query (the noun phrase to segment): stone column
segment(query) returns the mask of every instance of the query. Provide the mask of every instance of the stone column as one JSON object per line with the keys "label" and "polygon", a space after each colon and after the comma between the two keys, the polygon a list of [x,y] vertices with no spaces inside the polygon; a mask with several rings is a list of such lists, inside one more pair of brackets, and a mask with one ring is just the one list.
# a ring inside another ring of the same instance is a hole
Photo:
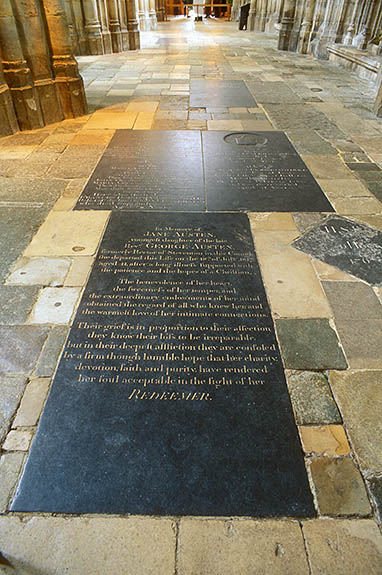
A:
{"label": "stone column", "polygon": [[312,28],[314,12],[316,4],[314,0],[306,0],[302,24],[301,25],[300,35],[299,39],[298,52],[304,54],[308,52],[309,41]]}
{"label": "stone column", "polygon": [[140,39],[139,28],[136,11],[136,4],[135,0],[126,0],[127,12],[128,21],[127,25],[129,36],[129,44],[130,50],[135,50],[140,48]]}
{"label": "stone column", "polygon": [[118,8],[120,16],[121,33],[123,50],[125,51],[129,50],[129,39],[127,25],[127,13],[126,4],[125,0],[118,0]]}
{"label": "stone column", "polygon": [[0,53],[0,136],[6,136],[18,131],[18,125],[15,112],[13,105],[12,99],[9,88],[5,81],[2,64],[2,58]]}
{"label": "stone column", "polygon": [[367,0],[366,4],[364,8],[361,29],[359,34],[354,38],[353,43],[357,48],[364,51],[367,47],[368,42],[370,38],[371,26],[372,21],[374,12],[375,4],[375,0]]}
{"label": "stone column", "polygon": [[9,88],[18,122],[21,130],[30,130],[39,128],[44,125],[38,95],[34,89],[31,71],[25,59],[19,36],[14,12],[10,0],[1,0],[0,5],[0,36],[2,49],[3,65],[3,70],[5,81]]}
{"label": "stone column", "polygon": [[101,25],[99,18],[96,0],[83,0],[83,9],[85,21],[85,29],[88,41],[88,47],[90,55],[96,55],[103,54],[103,46],[101,29]]}
{"label": "stone column", "polygon": [[268,0],[261,0],[260,14],[259,23],[259,31],[264,32],[266,24],[268,12]]}
{"label": "stone column", "polygon": [[101,28],[103,51],[104,54],[109,54],[113,53],[111,35],[109,28],[109,21],[107,4],[107,0],[97,0],[97,4],[99,19]]}
{"label": "stone column", "polygon": [[72,54],[72,49],[66,16],[62,0],[43,0],[43,5],[45,9],[45,14],[52,54],[53,71],[59,94],[62,109],[65,118],[77,117],[86,113],[87,111],[86,99],[82,79],[78,71],[78,65]]}
{"label": "stone column", "polygon": [[153,30],[157,29],[157,17],[156,13],[155,0],[149,0],[149,15],[151,30]]}
{"label": "stone column", "polygon": [[112,45],[112,49],[114,53],[122,52],[122,44],[121,29],[119,19],[118,8],[116,0],[107,0],[107,4],[109,20],[109,28],[111,35]]}
{"label": "stone column", "polygon": [[291,33],[293,27],[296,5],[296,0],[285,0],[279,35],[278,46],[278,50],[289,50],[289,45]]}
{"label": "stone column", "polygon": [[359,11],[360,5],[361,0],[357,0],[354,4],[351,20],[346,32],[346,34],[344,38],[344,44],[346,45],[350,45],[352,44],[355,33],[356,22],[356,18]]}
{"label": "stone column", "polygon": [[251,31],[255,31],[257,12],[257,0],[251,0],[248,21],[248,29]]}
{"label": "stone column", "polygon": [[17,0],[17,7],[19,10],[18,18],[23,30],[23,40],[25,43],[25,50],[28,55],[28,62],[32,73],[35,89],[39,99],[44,123],[47,124],[58,122],[64,118],[57,86],[53,77],[51,57],[49,49],[49,45],[41,12],[41,4],[33,0]]}

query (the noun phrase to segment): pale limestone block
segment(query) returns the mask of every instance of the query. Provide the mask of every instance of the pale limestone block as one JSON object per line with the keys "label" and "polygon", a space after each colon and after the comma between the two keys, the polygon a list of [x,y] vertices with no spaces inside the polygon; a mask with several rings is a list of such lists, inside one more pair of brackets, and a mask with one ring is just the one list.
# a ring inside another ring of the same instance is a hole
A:
{"label": "pale limestone block", "polygon": [[5,557],[9,558],[17,573],[26,575],[25,564],[30,573],[43,573],[60,575],[66,573],[73,575],[168,575],[175,572],[175,530],[173,521],[164,518],[132,517],[121,518],[111,517],[101,518],[97,517],[73,518],[47,517],[33,517],[25,521],[18,517],[0,517],[0,539],[2,543],[1,550]]}
{"label": "pale limestone block", "polygon": [[352,173],[340,159],[334,156],[308,155],[306,156],[302,156],[302,158],[315,178],[320,179],[328,179],[343,180],[343,179],[356,180],[355,179]]}
{"label": "pale limestone block", "polygon": [[291,213],[280,213],[274,212],[272,213],[248,213],[251,229],[254,232],[261,230],[277,231],[278,230],[292,230],[297,233],[297,228]]}
{"label": "pale limestone block", "polygon": [[382,203],[378,201],[375,197],[361,197],[357,198],[335,198],[330,200],[337,213],[341,215],[365,215],[382,213]]}
{"label": "pale limestone block", "polygon": [[299,426],[299,430],[304,451],[308,454],[313,454],[319,456],[337,457],[349,454],[350,452],[350,448],[344,429],[341,425],[330,425],[328,426]]}
{"label": "pale limestone block", "polygon": [[[13,453],[2,454],[0,461],[0,512],[4,512],[7,511],[10,498],[15,487],[19,476],[24,459],[24,452],[13,452]],[[2,541],[2,537],[0,533],[0,541]]]}
{"label": "pale limestone block", "polygon": [[297,522],[288,521],[214,520],[182,519],[180,524],[178,554],[178,575],[198,574],[219,575],[237,575],[253,573],[279,575],[309,575],[309,568],[307,562],[301,530]]}
{"label": "pale limestone block", "polygon": [[340,270],[335,267],[325,263],[313,258],[312,260],[312,264],[317,274],[321,280],[342,281],[360,281],[356,278]]}
{"label": "pale limestone block", "polygon": [[89,120],[86,125],[86,130],[95,129],[97,130],[102,129],[107,129],[111,130],[122,129],[132,129],[137,113],[124,112],[118,113],[120,112],[106,113],[108,112],[96,111],[93,115]]}
{"label": "pale limestone block", "polygon": [[352,181],[346,179],[319,179],[317,180],[320,186],[329,199],[331,200],[335,198],[364,197],[374,197],[362,183],[354,177]]}
{"label": "pale limestone block", "polygon": [[207,122],[208,130],[213,130],[240,131],[243,129],[242,122],[238,120],[208,120]]}
{"label": "pale limestone block", "polygon": [[307,549],[312,570],[312,575],[380,575],[382,563],[382,538],[377,526],[372,520],[338,520],[323,519],[303,522],[303,530],[307,545]]}
{"label": "pale limestone block", "polygon": [[43,289],[31,313],[27,323],[34,324],[65,324],[69,323],[74,313],[81,291],[81,287],[62,287],[58,288],[52,287],[48,287]]}
{"label": "pale limestone block", "polygon": [[291,318],[314,318],[331,317],[332,313],[325,295],[308,256],[294,249],[290,244],[298,235],[298,231],[256,231],[254,235],[256,250],[259,259],[261,270],[272,311],[280,317]]}
{"label": "pale limestone block", "polygon": [[65,283],[65,287],[81,287],[85,285],[87,281],[88,277],[94,261],[94,258],[90,257],[76,257],[78,258],[73,258],[73,262],[70,270],[66,278]]}
{"label": "pale limestone block", "polygon": [[28,451],[33,435],[31,431],[11,430],[7,436],[5,441],[2,447],[4,451]]}
{"label": "pale limestone block", "polygon": [[78,197],[67,197],[63,196],[59,198],[55,204],[52,209],[55,211],[71,211],[74,207],[77,201]]}
{"label": "pale limestone block", "polygon": [[74,146],[78,146],[89,147],[98,146],[106,148],[110,141],[113,135],[109,130],[87,130],[86,128],[87,124],[85,124],[83,128],[76,134],[74,136],[70,142],[70,147]]}
{"label": "pale limestone block", "polygon": [[152,124],[154,120],[154,113],[146,112],[139,112],[136,120],[133,127],[134,130],[150,130],[152,126]]}
{"label": "pale limestone block", "polygon": [[47,258],[22,258],[17,262],[16,267],[7,280],[5,284],[14,285],[33,285],[56,286],[63,285],[66,276],[69,270],[71,262],[69,259]]}
{"label": "pale limestone block", "polygon": [[50,379],[46,378],[37,378],[31,380],[27,386],[14,420],[12,426],[13,428],[22,427],[28,427],[36,425],[40,416],[44,403],[48,393],[50,383]]}
{"label": "pale limestone block", "polygon": [[109,212],[103,211],[74,211],[70,212],[51,212],[48,216],[28,247],[25,252],[25,256],[54,256],[93,255],[96,251],[101,240],[107,222],[109,217]]}

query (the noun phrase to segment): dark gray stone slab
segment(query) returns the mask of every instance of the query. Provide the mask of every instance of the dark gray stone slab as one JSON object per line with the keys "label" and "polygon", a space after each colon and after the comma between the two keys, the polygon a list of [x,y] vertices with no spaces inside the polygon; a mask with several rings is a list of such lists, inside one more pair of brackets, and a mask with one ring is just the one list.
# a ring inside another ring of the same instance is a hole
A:
{"label": "dark gray stone slab", "polygon": [[335,402],[331,393],[327,379],[322,373],[303,371],[290,374],[287,378],[288,386],[296,418],[297,425],[323,425],[341,423],[342,421]]}
{"label": "dark gray stone slab", "polygon": [[35,366],[43,345],[49,332],[49,327],[38,326],[16,325],[7,325],[5,326],[0,326],[0,373],[10,375],[24,374],[28,375],[32,373]]}
{"label": "dark gray stone slab", "polygon": [[193,107],[248,107],[257,107],[256,102],[245,84],[242,80],[229,80],[207,79],[191,79],[190,84],[190,106]]}
{"label": "dark gray stone slab", "polygon": [[216,131],[202,133],[207,195],[207,208],[211,211],[228,211],[235,210],[261,212],[266,211],[291,212],[295,211],[312,212],[332,212],[333,208],[306,166],[284,133],[275,131],[257,132],[240,132],[230,133]]}
{"label": "dark gray stone slab", "polygon": [[254,251],[247,217],[240,214],[131,214],[113,213],[66,345],[12,509],[30,511],[187,515],[306,516],[315,514],[270,312]]}
{"label": "dark gray stone slab", "polygon": [[61,352],[69,331],[67,327],[62,325],[53,326],[41,353],[36,369],[36,377],[51,377],[53,374],[56,367],[58,358]]}
{"label": "dark gray stone slab", "polygon": [[181,211],[201,211],[205,209],[203,174],[200,133],[193,131],[183,131],[117,130],[78,201],[76,209]]}
{"label": "dark gray stone slab", "polygon": [[39,287],[33,286],[0,286],[0,324],[20,324],[25,322],[36,300],[39,293]]}
{"label": "dark gray stone slab", "polygon": [[382,477],[373,477],[369,479],[368,478],[367,482],[369,489],[371,493],[373,503],[376,510],[379,523],[382,523]]}
{"label": "dark gray stone slab", "polygon": [[276,327],[285,367],[291,369],[316,370],[337,369],[339,370],[347,368],[347,363],[334,330],[330,326],[328,319],[282,319],[276,320]]}
{"label": "dark gray stone slab", "polygon": [[322,261],[353,275],[373,285],[382,285],[382,232],[370,227],[336,215],[328,217],[324,222],[307,232],[292,244],[295,248],[311,255]]}
{"label": "dark gray stone slab", "polygon": [[334,314],[335,320],[343,320],[362,321],[372,319],[377,319],[382,320],[382,306],[373,289],[364,283],[353,281],[323,281],[322,285]]}

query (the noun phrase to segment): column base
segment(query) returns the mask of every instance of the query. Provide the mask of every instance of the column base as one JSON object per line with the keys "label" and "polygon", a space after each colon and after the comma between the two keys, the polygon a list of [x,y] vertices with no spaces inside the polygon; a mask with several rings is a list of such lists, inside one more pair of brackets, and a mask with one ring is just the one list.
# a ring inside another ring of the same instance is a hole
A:
{"label": "column base", "polygon": [[5,136],[10,135],[18,131],[19,129],[11,96],[8,87],[2,87],[0,90],[0,136]]}
{"label": "column base", "polygon": [[128,30],[129,36],[129,46],[130,50],[136,50],[140,49],[140,33],[138,29],[138,25],[136,24],[135,23],[134,28]]}
{"label": "column base", "polygon": [[62,121],[64,117],[56,84],[54,80],[41,80],[39,81],[35,81],[35,88],[40,104],[44,125]]}
{"label": "column base", "polygon": [[11,93],[16,114],[20,130],[31,130],[43,127],[44,125],[40,104],[38,96],[32,86],[25,86],[18,88],[11,88]]}
{"label": "column base", "polygon": [[62,110],[65,119],[69,118],[73,118],[87,114],[87,105],[83,81],[81,77],[75,78],[56,78],[56,83]]}

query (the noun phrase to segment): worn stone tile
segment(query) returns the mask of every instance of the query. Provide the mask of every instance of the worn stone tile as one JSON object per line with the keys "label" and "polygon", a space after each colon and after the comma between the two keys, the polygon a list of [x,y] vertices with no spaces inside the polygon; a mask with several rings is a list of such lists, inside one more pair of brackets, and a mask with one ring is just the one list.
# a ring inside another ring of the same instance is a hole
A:
{"label": "worn stone tile", "polygon": [[19,404],[27,382],[26,378],[21,376],[9,377],[0,375],[0,443],[6,435],[13,417]]}
{"label": "worn stone tile", "polygon": [[329,199],[330,200],[337,198],[364,197],[373,197],[366,187],[357,179],[353,178],[352,180],[346,179],[319,179],[318,182],[320,186]]}
{"label": "worn stone tile", "polygon": [[377,518],[380,524],[382,521],[382,476],[376,477],[369,477],[367,481],[368,488],[371,495],[371,499],[374,507],[376,511]]}
{"label": "worn stone tile", "polygon": [[134,123],[133,129],[136,130],[146,130],[151,129],[154,119],[154,113],[146,112],[139,112],[136,119]]}
{"label": "worn stone tile", "polygon": [[22,206],[29,203],[31,207],[42,203],[49,206],[53,205],[60,195],[64,190],[66,186],[66,180],[48,178],[24,177],[27,172],[25,167],[23,177],[0,177],[0,203],[6,206],[8,203]]}
{"label": "worn stone tile", "polygon": [[296,421],[298,425],[329,424],[341,423],[341,418],[331,392],[327,379],[323,374],[315,372],[287,372],[287,382],[292,404],[295,414]]}
{"label": "worn stone tile", "polygon": [[98,211],[94,212],[78,211],[76,212],[50,213],[29,246],[25,251],[25,256],[48,256],[93,255],[96,251],[103,234],[109,216],[109,212]]}
{"label": "worn stone tile", "polygon": [[69,180],[76,178],[87,178],[92,172],[99,160],[105,149],[105,146],[72,146],[68,146],[66,150],[52,166],[49,171],[49,176]]}
{"label": "worn stone tile", "polygon": [[101,110],[94,113],[86,124],[86,130],[95,129],[97,130],[102,129],[109,129],[113,130],[118,129],[130,129],[132,128],[138,112],[108,112],[104,112]]}
{"label": "worn stone tile", "polygon": [[123,518],[111,517],[74,517],[69,520],[63,517],[32,517],[27,522],[18,517],[0,517],[0,537],[4,556],[10,559],[17,573],[26,574],[24,568],[27,564],[29,573],[48,573],[78,575],[90,574],[95,575],[120,575],[124,573],[133,575],[168,575],[175,572],[175,530],[173,521],[163,518],[155,519],[147,517],[127,517]]}
{"label": "worn stone tile", "polygon": [[11,430],[8,434],[4,443],[2,447],[4,451],[28,451],[33,435],[31,431]]}
{"label": "worn stone tile", "polygon": [[274,212],[272,213],[248,213],[248,217],[250,221],[251,228],[254,232],[259,231],[264,231],[291,230],[295,232],[298,230],[292,216],[292,214],[288,213],[280,213]]}
{"label": "worn stone tile", "polygon": [[154,122],[152,126],[152,129],[157,130],[183,130],[187,129],[187,120],[182,120],[160,119],[154,119]]}
{"label": "worn stone tile", "polygon": [[94,261],[94,257],[85,257],[81,257],[73,258],[73,262],[69,272],[66,278],[64,283],[65,287],[81,287],[85,285]]}
{"label": "worn stone tile", "polygon": [[351,319],[347,320],[335,318],[335,323],[340,340],[345,352],[346,358],[351,369],[378,369],[382,368],[382,356],[381,352],[382,346],[382,319],[370,320],[372,319],[354,321]]}
{"label": "worn stone tile", "polygon": [[357,282],[359,278],[356,278],[342,271],[335,267],[314,258],[312,260],[312,264],[317,274],[321,280],[328,281],[344,281],[351,282],[349,281]]}
{"label": "worn stone tile", "polygon": [[337,520],[319,519],[321,520],[303,521],[303,531],[307,546],[307,550],[312,571],[312,575],[377,575],[381,574],[382,556],[382,538],[377,526],[372,520]]}
{"label": "worn stone tile", "polygon": [[306,454],[318,456],[337,457],[350,454],[350,447],[344,429],[341,425],[330,425],[328,426],[300,426],[299,431],[304,451]]}
{"label": "worn stone tile", "polygon": [[371,214],[382,213],[382,205],[380,201],[375,198],[371,197],[358,197],[356,198],[332,198],[331,202],[337,213],[345,216],[348,215],[367,215]]}
{"label": "worn stone tile", "polygon": [[[298,235],[297,231],[258,231],[255,226],[254,235],[254,240],[264,282],[271,307],[272,312],[279,317],[306,317],[330,317],[332,313],[320,284],[311,264],[309,256],[296,250],[290,245]],[[250,217],[251,226],[253,221]]]}
{"label": "worn stone tile", "polygon": [[330,373],[330,384],[334,395],[345,421],[350,439],[357,456],[361,469],[370,470],[376,473],[382,472],[382,421],[381,417],[382,395],[382,371],[369,371],[355,371],[340,373],[334,371]]}
{"label": "worn stone tile", "polygon": [[207,123],[206,121],[194,120],[188,120],[187,123],[187,129],[192,130],[206,130],[207,128]]}
{"label": "worn stone tile", "polygon": [[2,282],[8,275],[11,267],[26,247],[44,220],[48,212],[48,209],[10,208],[0,208],[0,219],[1,223],[0,230],[0,246],[4,246],[0,251],[0,281]]}
{"label": "worn stone tile", "polygon": [[377,297],[372,287],[364,283],[355,281],[348,282],[346,281],[331,281],[329,282],[322,282],[323,287],[328,299],[334,314],[335,320],[346,320],[361,321],[369,319],[382,319],[382,306]]}
{"label": "worn stone tile", "polygon": [[49,388],[50,382],[49,378],[34,378],[36,379],[31,379],[26,388],[12,425],[12,428],[23,427],[28,427],[37,425]]}
{"label": "worn stone tile", "polygon": [[44,326],[0,326],[0,373],[7,375],[13,375],[31,374],[35,366],[43,345],[49,333],[49,328]]}
{"label": "worn stone tile", "polygon": [[26,258],[24,257],[19,259],[10,275],[6,281],[7,285],[30,285],[53,286],[58,286],[63,285],[66,276],[69,270],[71,263],[70,259],[56,258]]}
{"label": "worn stone tile", "polygon": [[370,514],[371,510],[364,483],[361,475],[350,458],[332,459],[334,458],[316,458],[311,460],[310,469],[315,489],[317,501],[320,513],[324,515],[333,515],[337,516],[354,515],[366,515]]}
{"label": "worn stone tile", "polygon": [[337,369],[347,369],[347,363],[335,332],[327,319],[319,318],[317,319],[278,319],[275,323],[285,367],[291,369],[314,370]]}
{"label": "worn stone tile", "polygon": [[321,137],[318,133],[306,126],[306,129],[292,129],[287,131],[287,135],[297,150],[301,155],[337,155],[337,151],[331,144]]}
{"label": "worn stone tile", "polygon": [[[2,455],[0,461],[0,513],[7,511],[9,503],[18,479],[24,460],[24,453],[22,452],[6,453]],[[0,540],[2,540],[1,536]]]}
{"label": "worn stone tile", "polygon": [[73,209],[80,194],[80,192],[77,197],[73,197],[63,196],[57,200],[56,204],[53,206],[53,210],[56,211],[70,211]]}
{"label": "worn stone tile", "polygon": [[293,219],[301,235],[310,229],[315,227],[321,223],[326,217],[326,214],[318,213],[315,212],[311,213],[293,213]]}
{"label": "worn stone tile", "polygon": [[68,333],[68,329],[66,326],[58,325],[52,328],[39,358],[35,372],[37,377],[49,377],[53,375],[57,362],[59,356],[66,339]]}
{"label": "worn stone tile", "polygon": [[237,120],[208,120],[207,123],[208,130],[220,130],[233,131],[237,130],[239,131],[243,129],[243,126],[241,121]]}
{"label": "worn stone tile", "polygon": [[353,180],[353,176],[351,171],[346,166],[338,157],[314,155],[309,155],[305,156],[302,156],[304,161],[315,178],[320,179],[332,179],[339,180],[348,179]]}
{"label": "worn stone tile", "polygon": [[31,286],[8,286],[0,286],[0,324],[21,324],[25,322],[39,294],[39,288]]}
{"label": "worn stone tile", "polygon": [[82,288],[76,287],[47,287],[42,290],[29,318],[28,323],[41,324],[65,324],[69,323],[72,317]]}
{"label": "worn stone tile", "polygon": [[213,520],[182,519],[180,525],[178,555],[178,575],[196,574],[225,575],[259,573],[305,575],[309,573],[301,531],[298,523],[293,521]]}
{"label": "worn stone tile", "polygon": [[272,124],[271,122],[266,119],[256,119],[250,118],[252,119],[242,119],[241,121],[243,130],[266,131],[271,131],[275,129]]}

